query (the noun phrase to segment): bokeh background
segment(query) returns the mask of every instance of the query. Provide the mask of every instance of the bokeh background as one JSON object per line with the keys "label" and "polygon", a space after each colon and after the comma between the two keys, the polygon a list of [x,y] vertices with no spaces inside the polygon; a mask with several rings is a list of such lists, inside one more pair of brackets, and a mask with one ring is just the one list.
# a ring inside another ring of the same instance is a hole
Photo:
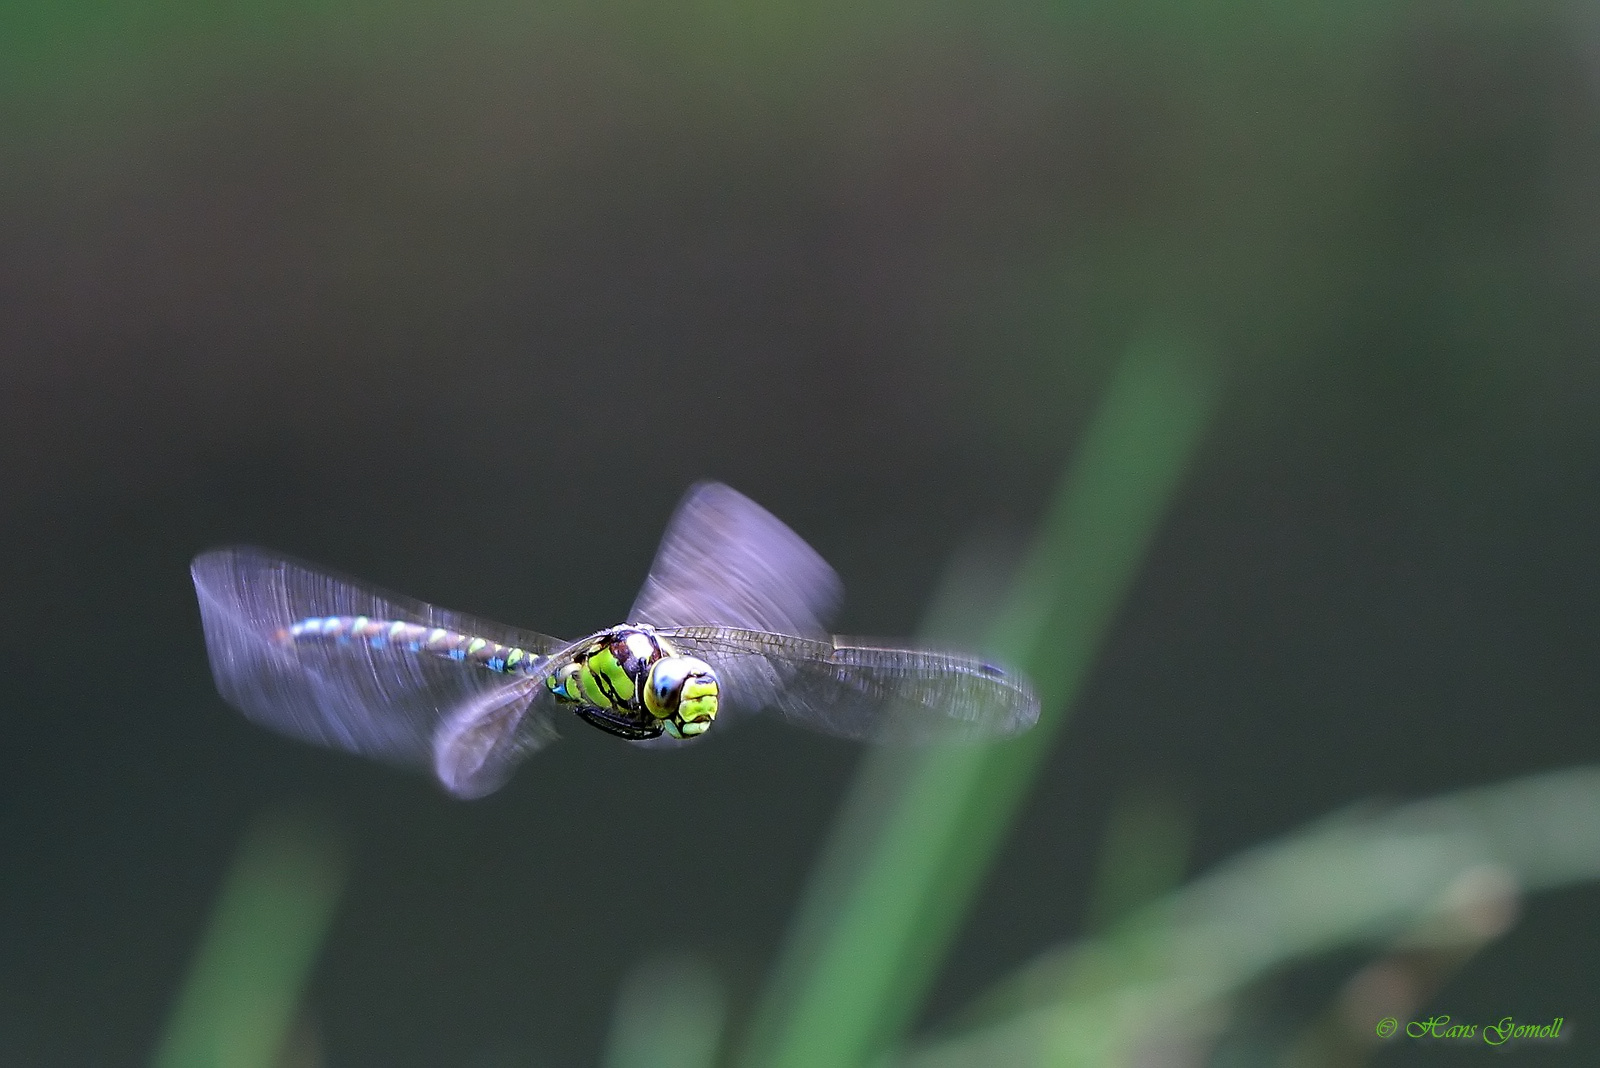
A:
{"label": "bokeh background", "polygon": [[[692,950],[728,985],[735,1018],[754,1001],[861,749],[766,723],[666,756],[577,729],[487,801],[454,803],[424,779],[269,736],[229,710],[211,689],[186,563],[199,549],[238,540],[271,545],[451,607],[567,636],[618,621],[676,499],[697,478],[727,480],[795,526],[845,578],[844,633],[912,634],[951,557],[976,538],[1027,541],[1123,351],[1151,331],[1210,356],[1221,399],[1064,731],[938,977],[920,1020],[933,1024],[1042,949],[1082,934],[1096,854],[1117,797],[1150,783],[1190,814],[1189,874],[1358,800],[1411,798],[1600,759],[1600,316],[1600,16],[1585,2],[1489,2],[764,3],[74,0],[8,5],[0,24],[0,586],[10,638],[0,690],[0,1064],[145,1064],[160,1039],[240,839],[262,812],[309,807],[342,845],[346,878],[296,1024],[305,1063],[394,1066],[591,1064],[629,970],[655,953]],[[1450,978],[1434,1005],[1461,1018],[1566,1016],[1580,1036],[1540,1061],[1594,1057],[1600,898],[1591,884],[1531,897],[1517,926]],[[1413,1044],[1382,1048],[1378,1063],[1424,1063],[1457,1052]],[[1282,1003],[1315,1005],[1327,985],[1315,975],[1285,983]]]}

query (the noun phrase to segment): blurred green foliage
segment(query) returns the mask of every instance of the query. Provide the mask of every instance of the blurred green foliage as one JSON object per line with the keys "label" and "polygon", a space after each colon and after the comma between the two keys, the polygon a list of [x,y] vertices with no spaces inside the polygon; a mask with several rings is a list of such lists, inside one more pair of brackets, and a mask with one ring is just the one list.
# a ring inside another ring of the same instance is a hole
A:
{"label": "blurred green foliage", "polygon": [[[18,368],[64,390],[81,419],[0,428],[0,445],[45,486],[79,486],[162,434],[117,434],[119,403],[168,427],[227,427],[174,441],[169,467],[283,438],[285,424],[348,427],[349,439],[304,444],[315,461],[370,440],[389,467],[394,424],[434,426],[502,459],[508,442],[550,441],[525,403],[486,449],[472,434],[492,419],[476,391],[441,419],[424,368],[458,369],[504,334],[501,382],[526,373],[524,303],[614,313],[657,279],[612,297],[551,285],[579,267],[605,276],[660,256],[665,307],[703,300],[707,319],[650,319],[597,342],[553,313],[540,326],[584,362],[680,330],[662,350],[689,373],[738,384],[753,328],[740,319],[718,358],[700,356],[703,327],[770,298],[789,322],[826,324],[797,348],[845,354],[796,372],[824,401],[790,405],[803,422],[861,428],[893,402],[948,430],[933,467],[971,457],[991,502],[1048,482],[1074,444],[1078,452],[991,632],[932,623],[1026,665],[1042,685],[1047,717],[1030,739],[998,749],[874,755],[843,816],[743,1050],[749,1064],[861,1064],[898,1047],[1045,751],[1052,743],[1223,389],[1228,409],[1210,448],[1236,456],[1263,425],[1314,420],[1370,469],[1394,476],[1394,495],[1433,494],[1476,516],[1483,487],[1581,474],[1594,416],[1595,28],[1583,5],[1476,0],[1447,5],[1206,0],[861,4],[324,0],[11,3],[0,14],[0,125],[12,154],[0,187],[24,206],[7,231],[72,284],[39,286],[23,258],[6,320]],[[1400,960],[1448,889],[1483,865],[1518,890],[1594,878],[1584,830],[1596,798],[1574,775],[1443,800],[1427,810],[1450,828],[1395,866],[1395,817],[1332,823],[1161,897],[1184,867],[1184,812],[1134,801],[1108,832],[1084,944],[1052,951],[973,1009],[970,1027],[908,1054],[920,1066],[1041,1057],[1102,1064],[1160,999],[1190,1007],[1202,1046],[1233,992],[1282,960],[1353,943]],[[268,1063],[287,1029],[340,880],[336,854],[267,835],[244,845],[162,1046],[160,1065],[215,1063],[218,1043],[240,1042],[242,1063]],[[730,1059],[715,978],[698,964],[646,976],[624,992],[607,1053],[613,1064]],[[899,479],[905,457],[846,432],[823,458],[775,433],[770,462],[877,486]],[[751,263],[816,254],[770,289],[816,287],[810,304],[698,283],[684,262]],[[197,356],[152,383],[119,371],[193,330]],[[852,408],[849,369],[889,336],[884,387]],[[28,317],[57,305],[89,354],[84,379],[57,358],[56,320]],[[404,376],[425,384],[364,416],[350,408]],[[687,1016],[652,1016],[651,984],[688,997]],[[1461,813],[1525,829],[1523,856]],[[1237,915],[1280,917],[1277,941],[1251,942]],[[853,299],[873,324],[858,335],[824,315]],[[291,310],[284,320],[227,319],[232,306]],[[1186,968],[1172,954],[1203,944],[1218,968]],[[333,351],[348,378],[306,374]],[[1558,656],[1569,626],[1537,634]],[[300,356],[247,347],[264,334]],[[192,410],[149,403],[194,394]],[[504,461],[536,468],[543,451]]]}
{"label": "blurred green foliage", "polygon": [[153,1063],[154,1068],[290,1068],[296,1017],[302,1010],[302,991],[333,914],[346,871],[342,844],[323,820],[288,812],[263,817],[246,835],[221,893]]}
{"label": "blurred green foliage", "polygon": [[[934,747],[909,761],[894,753],[867,762],[852,805],[836,830],[826,875],[807,901],[762,1012],[746,1063],[789,1067],[870,1064],[907,1027],[1045,752],[1066,720],[1067,712],[1213,408],[1218,386],[1205,362],[1169,338],[1156,338],[1134,345],[1087,430],[1043,527],[1013,580],[1010,595],[982,642],[989,653],[1028,672],[1041,697],[1041,721],[1028,735],[999,745]],[[955,616],[971,614],[973,606],[950,606],[943,611]]]}
{"label": "blurred green foliage", "polygon": [[725,1024],[726,994],[715,971],[697,958],[682,954],[643,961],[628,976],[616,1002],[603,1068],[714,1068]]}
{"label": "blurred green foliage", "polygon": [[1339,1054],[1317,1061],[1310,1049],[1287,1050],[1288,1063],[1364,1064],[1382,1041],[1375,1025],[1386,1016],[1407,1019],[1433,995],[1427,976],[1429,958],[1448,957],[1455,965],[1512,926],[1522,893],[1600,878],[1600,771],[1589,766],[1548,773],[1379,811],[1340,813],[1283,841],[1256,847],[1134,915],[1107,936],[1043,954],[990,998],[985,1023],[913,1053],[904,1062],[916,1068],[954,1068],[959,1065],[1096,1066],[1136,1064],[1158,1047],[1203,1060],[1226,1024],[1235,997],[1261,976],[1297,960],[1353,947],[1377,962],[1354,975],[1341,992]]}

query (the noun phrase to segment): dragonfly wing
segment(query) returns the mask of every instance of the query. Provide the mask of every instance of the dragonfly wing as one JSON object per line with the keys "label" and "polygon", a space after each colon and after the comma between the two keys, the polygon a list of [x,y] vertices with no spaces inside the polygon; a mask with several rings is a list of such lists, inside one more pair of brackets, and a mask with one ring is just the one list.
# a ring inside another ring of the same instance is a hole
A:
{"label": "dragonfly wing", "polygon": [[743,716],[764,708],[799,726],[846,738],[911,743],[1000,737],[1024,732],[1038,720],[1039,701],[1025,677],[972,656],[931,650],[881,647],[865,639],[832,638],[811,639],[724,627],[685,627],[663,632],[679,651],[705,659],[718,671],[724,708]]}
{"label": "dragonfly wing", "polygon": [[737,491],[718,483],[699,483],[689,490],[671,519],[648,576],[628,620],[663,627],[717,626],[823,638],[843,590],[835,572],[808,544],[773,515]]}
{"label": "dragonfly wing", "polygon": [[510,685],[483,693],[460,704],[449,712],[434,731],[432,741],[434,774],[450,793],[465,799],[478,798],[499,789],[522,760],[557,737],[554,721],[554,709],[549,706],[548,693],[538,679],[522,678]]}
{"label": "dragonfly wing", "polygon": [[[435,734],[475,738],[480,748],[491,736],[509,757],[523,757],[553,736],[552,711],[536,696],[538,676],[505,674],[404,646],[353,638],[289,639],[288,627],[312,618],[353,617],[418,624],[476,636],[546,658],[567,648],[568,643],[435,607],[262,549],[238,546],[204,553],[191,565],[213,674],[220,694],[254,722],[300,739],[438,773],[443,766],[435,749]],[[458,757],[463,787],[482,782],[481,769],[495,769],[499,762],[485,752],[473,760]],[[481,724],[475,736],[468,730],[469,720]],[[466,769],[474,763],[481,771],[468,776]]]}

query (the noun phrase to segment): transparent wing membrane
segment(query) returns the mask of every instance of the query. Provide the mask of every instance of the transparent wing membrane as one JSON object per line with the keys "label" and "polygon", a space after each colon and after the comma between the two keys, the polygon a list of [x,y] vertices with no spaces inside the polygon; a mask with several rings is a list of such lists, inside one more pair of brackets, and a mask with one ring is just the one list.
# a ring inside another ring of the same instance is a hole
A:
{"label": "transparent wing membrane", "polygon": [[711,662],[720,675],[726,706],[718,718],[731,712],[740,718],[765,709],[796,725],[846,738],[898,742],[974,739],[1017,734],[1037,721],[1040,703],[1025,678],[972,656],[919,649],[877,647],[867,639],[811,639],[724,627],[683,627],[661,632],[679,651]]}
{"label": "transparent wing membrane", "polygon": [[[553,736],[552,711],[542,701],[537,668],[569,643],[446,610],[259,549],[240,546],[198,556],[192,568],[213,674],[221,695],[251,719],[274,730],[312,742],[439,773],[446,754],[436,752],[436,733],[469,740],[480,749],[491,735],[501,748],[500,755],[456,759],[452,765],[494,779],[510,770],[502,765],[526,755]],[[455,641],[459,635],[523,651],[535,668],[511,675],[479,663],[461,663],[472,643]],[[428,633],[448,633],[461,658],[425,646]],[[456,782],[443,780],[454,792],[470,795],[487,791],[463,772]],[[473,732],[461,718],[474,710],[492,720],[495,730]],[[390,634],[411,638],[420,626],[422,642],[389,640]],[[379,630],[373,621],[406,626],[406,631]],[[327,632],[306,622],[330,620]]]}
{"label": "transparent wing membrane", "polygon": [[700,482],[685,495],[669,523],[648,576],[628,619],[661,627],[719,626],[821,639],[843,595],[837,574],[808,544],[773,515],[729,486]]}
{"label": "transparent wing membrane", "polygon": [[534,708],[545,692],[538,679],[524,677],[498,690],[489,690],[452,708],[433,733],[431,746],[434,776],[453,794],[468,799],[483,796],[501,787],[522,760],[557,737],[552,708]]}

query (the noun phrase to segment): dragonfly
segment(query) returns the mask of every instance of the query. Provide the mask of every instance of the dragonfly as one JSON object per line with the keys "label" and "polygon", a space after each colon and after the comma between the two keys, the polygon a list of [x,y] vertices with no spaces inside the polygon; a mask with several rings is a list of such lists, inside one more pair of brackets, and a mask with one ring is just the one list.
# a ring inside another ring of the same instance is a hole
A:
{"label": "dragonfly", "polygon": [[222,697],[254,722],[291,737],[432,773],[447,792],[464,799],[498,790],[522,761],[550,743],[573,717],[639,746],[672,747],[695,743],[717,728],[764,713],[824,734],[881,742],[984,739],[1021,733],[1037,722],[1039,701],[1024,675],[974,655],[830,634],[826,626],[842,598],[837,574],[799,535],[751,499],[718,482],[691,487],[674,514],[626,622],[570,642],[435,606],[269,550],[246,546],[220,548],[196,556],[191,566],[213,678]]}

